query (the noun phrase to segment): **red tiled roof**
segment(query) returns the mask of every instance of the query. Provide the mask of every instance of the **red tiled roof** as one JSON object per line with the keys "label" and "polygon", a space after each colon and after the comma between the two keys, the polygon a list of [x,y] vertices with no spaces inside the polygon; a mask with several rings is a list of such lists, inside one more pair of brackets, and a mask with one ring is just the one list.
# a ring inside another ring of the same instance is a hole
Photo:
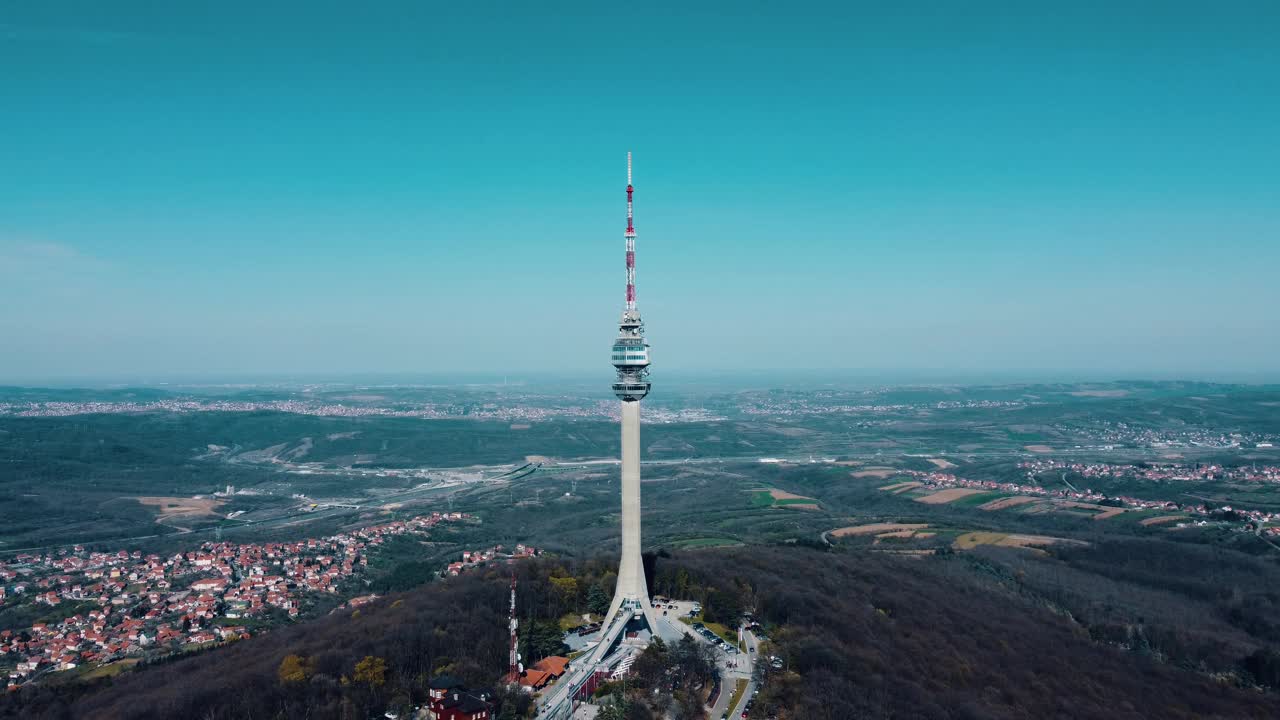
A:
{"label": "red tiled roof", "polygon": [[564,674],[570,662],[568,658],[560,656],[551,656],[538,661],[534,666],[535,669],[545,672],[557,678]]}
{"label": "red tiled roof", "polygon": [[552,678],[551,674],[537,669],[529,669],[520,680],[521,685],[537,689],[546,685]]}

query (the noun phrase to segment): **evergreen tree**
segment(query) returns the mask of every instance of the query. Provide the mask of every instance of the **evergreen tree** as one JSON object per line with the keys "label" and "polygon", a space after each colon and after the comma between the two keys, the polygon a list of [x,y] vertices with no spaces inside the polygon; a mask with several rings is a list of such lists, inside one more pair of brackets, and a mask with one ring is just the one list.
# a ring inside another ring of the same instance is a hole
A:
{"label": "evergreen tree", "polygon": [[630,704],[621,693],[615,693],[609,701],[603,704],[599,712],[596,716],[597,720],[626,720],[628,707]]}
{"label": "evergreen tree", "polygon": [[556,622],[546,622],[534,621],[528,625],[527,630],[522,633],[520,640],[525,664],[530,665],[540,659],[550,656],[563,654],[568,652],[568,647],[563,641],[563,633]]}
{"label": "evergreen tree", "polygon": [[593,584],[590,589],[588,595],[588,611],[597,615],[604,615],[608,610],[610,603],[610,597],[599,584]]}

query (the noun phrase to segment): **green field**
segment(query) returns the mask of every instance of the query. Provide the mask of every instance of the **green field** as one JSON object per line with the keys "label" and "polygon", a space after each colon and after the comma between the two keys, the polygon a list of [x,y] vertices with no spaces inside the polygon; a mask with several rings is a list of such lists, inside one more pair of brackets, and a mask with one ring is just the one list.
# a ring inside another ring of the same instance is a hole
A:
{"label": "green field", "polygon": [[752,491],[751,502],[752,507],[760,508],[783,507],[794,505],[814,505],[819,503],[815,498],[805,497],[775,499],[769,490],[761,490],[757,489]]}
{"label": "green field", "polygon": [[686,540],[678,540],[668,543],[670,547],[678,548],[719,547],[728,547],[741,545],[741,541],[727,538],[695,538]]}
{"label": "green field", "polygon": [[782,507],[790,505],[808,505],[817,504],[815,500],[811,498],[788,498],[776,500],[773,503],[775,507]]}
{"label": "green field", "polygon": [[738,645],[737,633],[721,623],[707,622],[701,614],[692,617],[686,616],[682,616],[678,619],[684,623],[691,626],[695,623],[702,623],[706,628],[719,637],[732,645]]}
{"label": "green field", "polygon": [[957,507],[975,507],[1001,499],[1014,496],[1014,494],[994,492],[985,492],[962,497],[948,504]]}

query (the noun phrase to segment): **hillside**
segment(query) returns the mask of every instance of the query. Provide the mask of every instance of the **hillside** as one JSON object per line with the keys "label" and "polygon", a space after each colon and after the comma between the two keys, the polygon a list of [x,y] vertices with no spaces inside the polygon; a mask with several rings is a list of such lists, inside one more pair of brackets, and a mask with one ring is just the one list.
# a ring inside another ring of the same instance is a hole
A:
{"label": "hillside", "polygon": [[[1280,708],[1273,693],[1248,689],[1095,639],[1064,610],[974,568],[972,556],[901,558],[861,552],[828,553],[799,546],[695,551],[658,557],[654,591],[702,596],[719,591],[756,608],[758,616],[771,630],[788,669],[770,676],[756,706],[775,712],[778,718],[846,719],[851,717],[1012,718],[1274,717]],[[217,650],[87,684],[23,689],[0,701],[0,718],[116,718],[136,720],[167,718],[363,718],[392,704],[419,699],[430,674],[445,669],[477,686],[494,685],[505,664],[505,576],[475,574],[437,583],[301,625],[285,628]],[[606,575],[608,562],[604,559],[565,566],[549,559],[520,565],[520,615],[530,621],[553,619],[587,595],[586,589]],[[386,662],[380,682],[361,682],[355,665],[370,656]],[[552,574],[578,576],[577,594],[564,595],[549,579]],[[280,673],[282,660],[297,655],[293,682]]]}

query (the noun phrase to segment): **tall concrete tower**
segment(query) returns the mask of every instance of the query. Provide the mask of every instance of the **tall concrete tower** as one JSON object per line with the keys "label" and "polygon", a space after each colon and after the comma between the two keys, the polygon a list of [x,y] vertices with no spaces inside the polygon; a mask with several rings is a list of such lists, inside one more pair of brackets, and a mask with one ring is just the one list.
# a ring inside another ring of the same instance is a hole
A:
{"label": "tall concrete tower", "polygon": [[625,608],[642,614],[652,633],[657,631],[656,617],[649,599],[641,552],[640,475],[640,402],[649,392],[649,347],[644,338],[644,326],[636,306],[635,281],[635,232],[633,224],[631,153],[627,160],[626,291],[626,302],[621,318],[618,336],[612,347],[612,361],[618,377],[612,387],[621,404],[621,460],[622,552],[615,594],[604,623],[604,628],[609,628],[621,610]]}

